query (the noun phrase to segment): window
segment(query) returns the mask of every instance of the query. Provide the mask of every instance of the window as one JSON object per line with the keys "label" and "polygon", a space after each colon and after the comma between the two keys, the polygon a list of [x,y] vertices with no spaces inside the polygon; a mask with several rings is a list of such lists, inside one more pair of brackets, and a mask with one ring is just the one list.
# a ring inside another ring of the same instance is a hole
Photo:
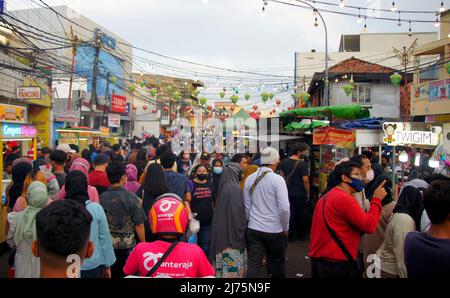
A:
{"label": "window", "polygon": [[356,83],[353,90],[352,97],[352,102],[354,103],[367,104],[371,104],[371,85],[368,83]]}

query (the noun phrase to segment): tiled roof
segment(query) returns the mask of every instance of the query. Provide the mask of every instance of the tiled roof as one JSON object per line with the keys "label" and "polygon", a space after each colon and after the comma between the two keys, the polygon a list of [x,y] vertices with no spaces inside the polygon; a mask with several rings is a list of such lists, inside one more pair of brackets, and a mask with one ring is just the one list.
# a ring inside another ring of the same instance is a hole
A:
{"label": "tiled roof", "polygon": [[377,64],[366,61],[352,57],[329,68],[329,73],[391,73],[395,71],[394,69]]}

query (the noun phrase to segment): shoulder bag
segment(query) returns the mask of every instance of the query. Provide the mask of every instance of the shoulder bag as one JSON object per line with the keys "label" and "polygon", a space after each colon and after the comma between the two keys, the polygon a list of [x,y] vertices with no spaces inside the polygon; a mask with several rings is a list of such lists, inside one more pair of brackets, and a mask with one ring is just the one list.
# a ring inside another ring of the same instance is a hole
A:
{"label": "shoulder bag", "polygon": [[165,253],[159,260],[151,269],[146,275],[146,277],[151,277],[161,265],[174,249],[177,246],[178,242],[179,241],[174,241]]}

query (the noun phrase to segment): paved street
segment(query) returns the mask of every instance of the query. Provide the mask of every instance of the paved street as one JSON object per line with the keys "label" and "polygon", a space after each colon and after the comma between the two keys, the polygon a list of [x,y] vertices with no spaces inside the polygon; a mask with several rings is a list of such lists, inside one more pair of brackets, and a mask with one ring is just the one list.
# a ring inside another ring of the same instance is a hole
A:
{"label": "paved street", "polygon": [[[309,259],[306,258],[307,252],[308,247],[306,242],[298,241],[294,243],[289,243],[287,253],[286,272],[288,278],[306,278],[310,277],[310,264]],[[6,271],[9,251],[8,253],[3,253],[0,257],[0,278],[4,278],[8,275]],[[264,270],[261,273],[260,277],[265,277]]]}

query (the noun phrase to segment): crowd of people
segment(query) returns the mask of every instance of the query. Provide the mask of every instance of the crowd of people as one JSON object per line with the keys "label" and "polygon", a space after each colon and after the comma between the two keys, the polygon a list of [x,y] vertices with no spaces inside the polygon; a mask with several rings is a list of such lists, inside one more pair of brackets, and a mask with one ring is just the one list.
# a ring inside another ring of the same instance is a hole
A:
{"label": "crowd of people", "polygon": [[[13,151],[6,153],[4,172],[12,180],[6,190],[9,229],[7,241],[10,247],[9,277],[51,277],[120,278],[128,276],[155,277],[190,277],[253,278],[265,274],[274,278],[286,277],[286,249],[289,242],[308,241],[313,278],[353,278],[370,277],[368,270],[374,259],[379,261],[380,277],[449,277],[450,271],[450,178],[440,175],[431,175],[422,180],[416,179],[402,185],[398,200],[394,198],[390,178],[369,153],[342,160],[329,176],[326,192],[316,201],[311,223],[307,219],[307,205],[312,201],[308,160],[310,149],[305,143],[291,146],[290,156],[281,160],[279,152],[269,146],[256,155],[239,153],[231,156],[219,152],[191,154],[185,151],[175,155],[169,143],[159,144],[153,140],[133,140],[111,146],[107,141],[96,148],[92,145],[80,152],[76,145],[60,144],[53,150],[46,148],[39,150],[37,159],[32,160]],[[71,271],[78,257],[79,267]]]}

